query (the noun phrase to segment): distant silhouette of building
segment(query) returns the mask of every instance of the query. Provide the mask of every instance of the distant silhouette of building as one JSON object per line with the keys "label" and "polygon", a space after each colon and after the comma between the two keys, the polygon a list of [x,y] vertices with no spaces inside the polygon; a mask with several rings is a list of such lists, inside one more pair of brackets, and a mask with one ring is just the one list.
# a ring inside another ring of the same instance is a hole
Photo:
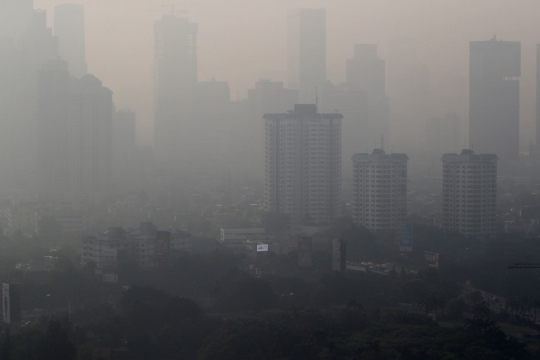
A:
{"label": "distant silhouette of building", "polygon": [[370,154],[355,154],[352,159],[354,165],[353,172],[353,184],[352,211],[354,221],[372,231],[394,230],[405,224],[407,217],[407,168],[408,156],[404,154],[387,154],[381,149],[376,149]]}
{"label": "distant silhouette of building", "polygon": [[236,130],[241,132],[241,137],[240,141],[241,147],[236,152],[241,160],[243,166],[249,166],[245,169],[250,172],[257,178],[262,179],[264,175],[264,165],[261,163],[264,158],[264,144],[260,141],[264,136],[264,124],[260,121],[266,113],[278,113],[285,110],[293,110],[295,104],[299,103],[299,91],[294,89],[286,89],[282,82],[277,82],[265,80],[261,80],[256,83],[254,88],[248,90],[248,96],[247,103],[248,111],[247,118],[242,125],[237,127]]}
{"label": "distant silhouette of building", "polygon": [[521,74],[521,42],[499,41],[494,38],[487,41],[474,41],[470,43],[470,92],[469,115],[469,142],[475,150],[485,153],[495,153],[499,158],[504,169],[516,164],[519,155],[520,83],[519,78]]}
{"label": "distant silhouette of building", "polygon": [[70,150],[70,172],[71,192],[75,199],[87,199],[92,200],[105,195],[109,192],[111,187],[112,155],[112,130],[113,110],[112,91],[102,86],[102,82],[93,75],[85,75],[84,77],[72,82],[70,92],[71,97],[70,102],[71,139]]}
{"label": "distant silhouette of building", "polygon": [[69,144],[71,123],[70,118],[70,80],[67,61],[59,60],[51,60],[42,66],[38,75],[37,101],[38,155],[37,169],[38,185],[38,192],[42,195],[57,197],[67,193],[69,189],[69,157],[70,149]]}
{"label": "distant silhouette of building", "polygon": [[494,154],[476,154],[473,150],[465,149],[459,155],[455,153],[446,154],[442,157],[443,171],[442,229],[457,231],[467,236],[479,238],[494,237],[496,230],[497,170],[498,157]]}
{"label": "distant silhouette of building", "polygon": [[136,112],[127,110],[115,111],[113,119],[112,126],[112,172],[114,185],[121,188],[125,186],[131,176],[134,176],[134,157],[137,149],[136,136]]}
{"label": "distant silhouette of building", "polygon": [[367,101],[366,118],[362,119],[364,138],[371,139],[375,138],[379,140],[382,136],[386,140],[386,144],[390,146],[390,133],[389,102],[385,90],[385,61],[381,59],[377,56],[377,44],[359,44],[355,46],[355,54],[354,58],[348,60],[346,68],[347,76],[347,83],[351,84],[359,91],[364,93]]}
{"label": "distant silhouette of building", "polygon": [[315,102],[317,96],[315,88],[323,86],[326,81],[326,9],[290,9],[288,16],[288,87],[294,89],[300,90],[300,101],[304,103],[311,103]]}
{"label": "distant silhouette of building", "polygon": [[179,18],[172,15],[165,15],[162,19],[155,22],[154,27],[155,44],[154,83],[154,153],[157,160],[162,163],[167,161],[172,162],[179,162],[179,157],[183,156],[189,149],[184,145],[191,140],[189,125],[193,122],[195,94],[198,76],[197,55],[197,25],[191,23],[185,18]]}
{"label": "distant silhouette of building", "polygon": [[268,212],[289,214],[293,224],[304,225],[328,225],[340,215],[341,177],[341,122],[343,115],[336,113],[326,114],[318,113],[315,104],[297,104],[291,113],[264,114],[265,130],[265,176],[264,207]]}
{"label": "distant silhouette of building", "polygon": [[60,57],[68,62],[69,66],[69,71],[71,75],[80,78],[87,74],[86,53],[85,46],[85,14],[83,5],[71,4],[62,4],[55,7],[54,18],[54,35],[58,37],[59,45],[59,53]]}

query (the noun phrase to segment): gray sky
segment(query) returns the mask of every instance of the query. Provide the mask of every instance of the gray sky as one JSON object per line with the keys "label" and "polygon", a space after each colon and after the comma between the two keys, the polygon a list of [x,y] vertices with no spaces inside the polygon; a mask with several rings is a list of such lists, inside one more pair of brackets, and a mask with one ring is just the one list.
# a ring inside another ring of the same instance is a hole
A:
{"label": "gray sky", "polygon": [[[522,143],[528,143],[534,115],[535,44],[540,41],[540,2],[535,0],[260,0],[70,0],[86,6],[87,56],[89,71],[99,77],[114,93],[117,107],[137,110],[139,120],[140,140],[145,143],[151,142],[152,110],[153,21],[163,16],[162,3],[177,3],[177,10],[187,10],[182,15],[199,24],[199,80],[213,79],[229,81],[232,98],[244,98],[257,79],[285,80],[286,56],[286,16],[288,7],[327,7],[328,51],[328,77],[335,82],[343,81],[345,60],[352,56],[354,43],[379,43],[380,55],[385,59],[389,40],[399,38],[410,38],[416,41],[419,61],[431,69],[433,86],[444,90],[448,77],[468,77],[468,40],[488,40],[494,35],[503,40],[522,41]],[[35,7],[49,11],[49,25],[52,26],[52,8],[64,0],[35,0]],[[467,87],[445,89],[448,92],[462,93]]]}

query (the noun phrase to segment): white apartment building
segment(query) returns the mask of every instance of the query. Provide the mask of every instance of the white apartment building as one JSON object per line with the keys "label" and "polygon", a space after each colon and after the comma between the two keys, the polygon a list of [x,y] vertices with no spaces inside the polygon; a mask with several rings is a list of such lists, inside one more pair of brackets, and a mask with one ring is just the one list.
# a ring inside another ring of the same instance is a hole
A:
{"label": "white apartment building", "polygon": [[375,149],[372,154],[362,153],[353,155],[353,183],[352,206],[353,219],[360,225],[365,227],[371,231],[393,230],[406,223],[407,211],[407,169],[408,155],[399,153],[387,154],[381,149]]}
{"label": "white apartment building", "polygon": [[495,154],[475,154],[473,150],[464,149],[460,154],[446,154],[442,157],[443,169],[443,203],[442,213],[443,217],[442,224],[443,229],[457,231],[467,236],[480,238],[493,237],[496,231],[497,166],[498,158]]}
{"label": "white apartment building", "polygon": [[327,225],[340,216],[341,169],[341,121],[343,117],[340,113],[318,114],[316,104],[296,104],[293,112],[278,114],[264,114],[265,126],[265,182],[264,207],[268,212],[289,214],[293,225]]}
{"label": "white apartment building", "polygon": [[110,230],[108,233],[85,237],[83,240],[82,263],[84,265],[91,263],[95,263],[95,270],[97,275],[101,275],[104,282],[116,283],[118,279],[117,271],[118,267],[118,250],[119,244],[118,240]]}

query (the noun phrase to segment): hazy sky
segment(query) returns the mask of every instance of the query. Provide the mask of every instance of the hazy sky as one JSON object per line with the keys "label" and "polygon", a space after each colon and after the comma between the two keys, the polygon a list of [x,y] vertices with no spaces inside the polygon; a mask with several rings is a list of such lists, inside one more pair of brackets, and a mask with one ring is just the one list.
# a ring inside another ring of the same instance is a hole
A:
{"label": "hazy sky", "polygon": [[[389,40],[399,38],[411,38],[416,42],[419,62],[430,67],[434,88],[445,88],[448,77],[468,77],[468,41],[473,40],[486,40],[496,35],[499,39],[522,41],[522,143],[528,143],[534,115],[535,44],[540,41],[540,2],[535,0],[213,0],[70,0],[86,6],[87,54],[88,69],[114,91],[114,98],[118,108],[134,109],[138,112],[140,140],[146,143],[151,141],[152,118],[153,22],[163,15],[162,4],[177,4],[176,11],[188,11],[180,14],[199,24],[199,80],[213,79],[229,81],[232,99],[245,98],[247,89],[252,87],[257,79],[266,78],[285,81],[286,75],[286,24],[287,9],[297,7],[327,7],[328,53],[328,77],[335,82],[343,81],[345,60],[352,56],[354,43],[379,43],[380,55],[385,59]],[[49,11],[49,26],[53,26],[52,11],[55,5],[67,2],[62,0],[35,0],[35,7]],[[462,93],[466,88],[446,88],[446,92]]]}

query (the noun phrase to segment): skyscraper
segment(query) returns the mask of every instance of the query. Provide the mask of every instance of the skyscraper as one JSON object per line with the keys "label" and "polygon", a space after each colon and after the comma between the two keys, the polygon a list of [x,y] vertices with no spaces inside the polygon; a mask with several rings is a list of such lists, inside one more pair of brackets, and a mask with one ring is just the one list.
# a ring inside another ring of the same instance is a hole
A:
{"label": "skyscraper", "polygon": [[315,88],[323,86],[326,81],[326,9],[291,9],[288,15],[288,87],[294,89],[300,90],[300,101],[306,103],[311,103],[315,101],[317,96]]}
{"label": "skyscraper", "polygon": [[395,230],[405,223],[407,218],[407,166],[408,156],[404,154],[387,154],[381,149],[376,149],[370,154],[355,154],[352,159],[353,163],[353,185],[352,208],[353,218],[357,224],[361,225],[372,231]]}
{"label": "skyscraper", "polygon": [[59,45],[59,54],[62,59],[67,61],[69,65],[69,71],[71,75],[80,78],[87,74],[87,68],[85,50],[85,25],[84,6],[73,4],[63,4],[55,7],[54,20],[54,34],[58,37]]}
{"label": "skyscraper", "polygon": [[193,121],[195,93],[197,82],[197,25],[191,23],[185,18],[178,18],[173,15],[166,15],[160,20],[154,23],[155,47],[154,80],[154,147],[157,160],[161,162],[177,160],[179,156],[185,155],[187,149],[182,147],[185,141],[189,141],[189,122]]}
{"label": "skyscraper", "polygon": [[293,112],[277,114],[264,114],[265,128],[265,178],[264,205],[266,210],[272,213],[281,213],[290,215],[293,224],[308,225],[328,225],[340,215],[341,169],[341,120],[343,116],[337,113],[325,114],[317,113],[316,105],[312,104],[295,105]]}
{"label": "skyscraper", "polygon": [[72,196],[76,199],[91,199],[106,195],[111,185],[111,172],[112,148],[111,143],[113,110],[112,91],[102,86],[102,82],[93,75],[85,75],[82,79],[73,80],[70,91],[70,119],[71,123],[70,164],[70,179]]}
{"label": "skyscraper", "polygon": [[479,238],[491,237],[495,235],[496,228],[497,170],[498,157],[494,154],[476,154],[471,150],[465,149],[459,154],[446,154],[442,157],[443,169],[443,188],[442,223],[443,229],[457,231],[467,236]]}
{"label": "skyscraper", "polygon": [[38,145],[38,190],[41,195],[59,196],[68,191],[69,187],[69,154],[70,124],[69,102],[70,82],[67,62],[60,60],[52,60],[42,66],[38,74],[37,105],[37,123],[38,131],[37,135]]}
{"label": "skyscraper", "polygon": [[473,148],[485,153],[495,153],[499,158],[504,169],[516,163],[519,155],[519,127],[520,83],[519,78],[521,74],[521,42],[498,41],[494,38],[487,41],[474,41],[470,43],[470,76],[469,141]]}

